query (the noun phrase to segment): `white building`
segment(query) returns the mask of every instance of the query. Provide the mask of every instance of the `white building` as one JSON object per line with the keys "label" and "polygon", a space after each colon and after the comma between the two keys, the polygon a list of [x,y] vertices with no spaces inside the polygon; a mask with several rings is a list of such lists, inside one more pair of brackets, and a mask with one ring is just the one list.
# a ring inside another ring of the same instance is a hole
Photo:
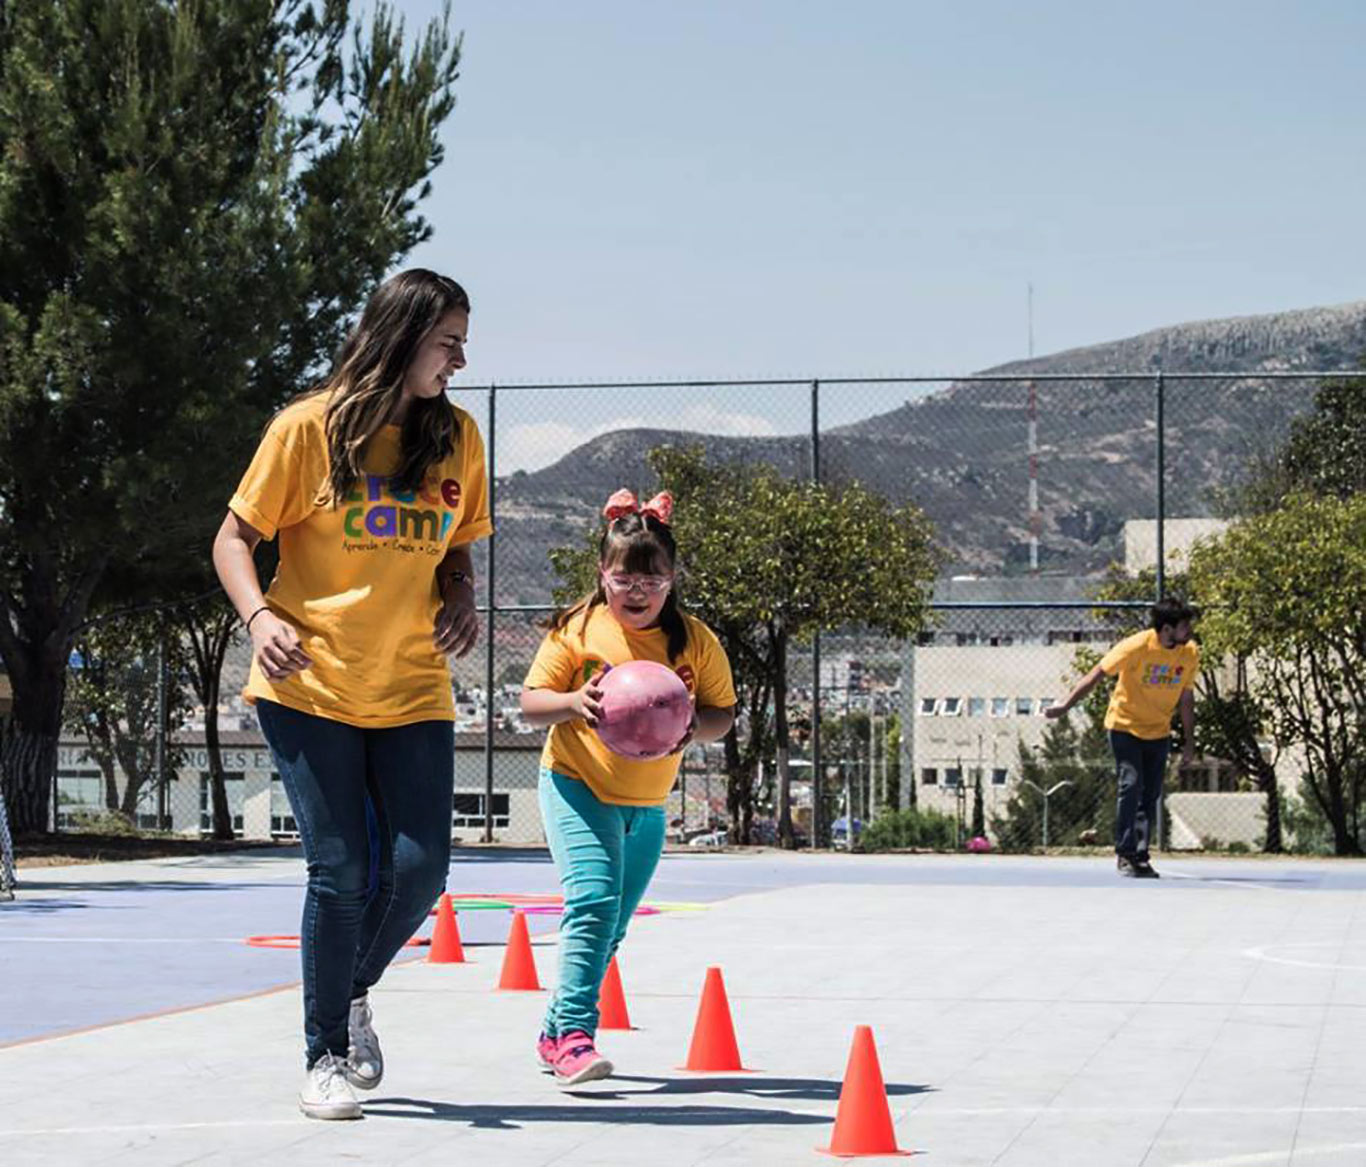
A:
{"label": "white building", "polygon": [[[987,815],[1003,806],[1019,776],[1019,743],[1037,747],[1048,724],[1042,712],[1065,695],[1075,681],[1078,650],[1104,651],[1114,633],[1098,622],[1088,604],[1094,582],[1065,577],[1032,577],[956,578],[937,585],[938,625],[905,651],[901,686],[903,724],[910,728],[902,737],[902,770],[914,778],[920,806],[952,814],[957,808],[962,787],[971,788],[980,773]],[[902,784],[902,801],[909,798],[908,784]]]}
{"label": "white building", "polygon": [[[228,800],[235,834],[243,839],[296,841],[299,833],[268,748],[258,731],[234,730],[219,734]],[[543,735],[499,732],[494,734],[492,815],[494,839],[503,842],[538,844],[544,841],[536,792]],[[150,783],[139,796],[136,818],[140,829],[161,829],[188,836],[209,834],[213,826],[207,752],[202,732],[183,735],[178,743],[185,752],[184,761],[163,792]],[[54,798],[57,830],[79,830],[83,822],[105,813],[104,777],[81,740],[64,738],[60,744]],[[452,807],[452,837],[463,842],[483,839],[486,787],[485,734],[459,732],[455,738],[455,788]],[[118,770],[114,778],[121,798],[127,778]]]}

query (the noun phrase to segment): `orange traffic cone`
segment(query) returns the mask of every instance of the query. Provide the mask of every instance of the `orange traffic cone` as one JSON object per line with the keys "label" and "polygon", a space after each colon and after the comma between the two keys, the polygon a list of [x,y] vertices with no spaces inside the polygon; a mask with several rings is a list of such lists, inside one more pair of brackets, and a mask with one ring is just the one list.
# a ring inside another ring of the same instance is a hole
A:
{"label": "orange traffic cone", "polygon": [[599,1007],[599,1029],[608,1030],[631,1030],[632,1028],[626,1003],[619,969],[614,955],[610,961],[600,992]]}
{"label": "orange traffic cone", "polygon": [[838,1157],[850,1157],[912,1154],[898,1148],[882,1075],[871,1029],[864,1024],[856,1027],[838,1105],[831,1145],[816,1150]]}
{"label": "orange traffic cone", "polygon": [[539,983],[525,916],[521,911],[513,910],[510,932],[497,989],[513,991],[538,991],[542,988]]}
{"label": "orange traffic cone", "polygon": [[705,1072],[730,1072],[743,1071],[730,1010],[720,967],[709,967],[707,973],[687,1059],[682,1069]]}
{"label": "orange traffic cone", "polygon": [[429,963],[464,963],[465,959],[457,923],[450,895],[445,893],[439,897],[436,923],[432,934],[431,943],[427,959]]}

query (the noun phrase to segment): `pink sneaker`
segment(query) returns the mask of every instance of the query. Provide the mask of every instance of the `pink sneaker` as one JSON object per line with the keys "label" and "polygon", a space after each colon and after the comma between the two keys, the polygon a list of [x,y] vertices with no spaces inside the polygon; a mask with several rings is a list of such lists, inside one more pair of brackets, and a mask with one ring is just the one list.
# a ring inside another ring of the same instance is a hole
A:
{"label": "pink sneaker", "polygon": [[536,1044],[536,1056],[540,1068],[547,1071],[553,1071],[559,1039],[542,1032],[539,1037]]}
{"label": "pink sneaker", "polygon": [[596,1050],[593,1038],[582,1031],[575,1031],[560,1037],[554,1058],[553,1067],[556,1082],[559,1087],[571,1087],[609,1077],[614,1071],[614,1065]]}

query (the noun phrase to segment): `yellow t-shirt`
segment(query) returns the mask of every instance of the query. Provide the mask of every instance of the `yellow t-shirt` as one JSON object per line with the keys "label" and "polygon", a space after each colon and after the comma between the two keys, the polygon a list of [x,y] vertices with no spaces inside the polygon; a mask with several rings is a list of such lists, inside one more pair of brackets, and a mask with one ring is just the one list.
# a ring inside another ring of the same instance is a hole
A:
{"label": "yellow t-shirt", "polygon": [[[701,621],[684,613],[688,643],[678,660],[669,661],[666,633],[657,628],[639,632],[622,626],[604,604],[591,609],[585,626],[582,614],[575,615],[564,628],[549,633],[542,642],[526,678],[525,687],[567,692],[577,689],[604,663],[615,666],[634,659],[657,661],[675,670],[699,706],[727,708],[737,704],[729,661],[715,634]],[[682,756],[677,754],[646,761],[625,758],[608,750],[595,731],[579,718],[550,727],[541,764],[559,774],[582,780],[602,802],[620,805],[642,806],[663,804],[672,788]]]}
{"label": "yellow t-shirt", "polygon": [[261,697],[301,711],[366,728],[396,726],[423,720],[455,719],[447,660],[431,640],[440,599],[434,570],[449,549],[491,534],[483,443],[473,418],[457,407],[458,431],[454,452],[430,471],[426,486],[416,493],[395,493],[387,480],[400,461],[400,428],[388,425],[371,439],[364,458],[363,480],[338,507],[326,503],[329,460],[325,427],[326,395],[316,395],[290,405],[273,420],[228,506],[267,539],[280,535],[279,568],[265,596],[272,611],[295,628],[313,665],[279,683],[268,681],[254,659],[243,695],[251,704]]}
{"label": "yellow t-shirt", "polygon": [[1150,629],[1121,640],[1101,659],[1100,666],[1107,675],[1119,677],[1105,717],[1105,728],[1126,732],[1144,740],[1159,740],[1172,734],[1172,714],[1182,693],[1192,687],[1199,672],[1199,649],[1194,643],[1170,649],[1163,648],[1156,632]]}

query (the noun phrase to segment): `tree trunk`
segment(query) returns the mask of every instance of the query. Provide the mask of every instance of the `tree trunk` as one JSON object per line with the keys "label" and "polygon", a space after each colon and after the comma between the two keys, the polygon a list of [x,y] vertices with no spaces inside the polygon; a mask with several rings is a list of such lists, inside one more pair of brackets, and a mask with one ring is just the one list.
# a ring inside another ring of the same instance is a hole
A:
{"label": "tree trunk", "polygon": [[789,764],[789,728],[787,712],[787,631],[780,626],[769,628],[773,651],[773,688],[775,744],[778,779],[778,831],[780,846],[786,849],[796,849],[791,810],[791,778]]}
{"label": "tree trunk", "polygon": [[231,840],[234,836],[231,814],[226,795],[225,773],[222,761],[218,713],[223,662],[236,628],[237,616],[219,597],[205,617],[202,609],[185,609],[180,619],[180,626],[189,637],[193,649],[195,666],[190,678],[196,695],[204,707],[206,752],[210,779],[213,837],[218,840]]}
{"label": "tree trunk", "polygon": [[137,823],[137,807],[140,796],[147,779],[140,764],[136,740],[124,738],[117,744],[116,751],[120,766],[125,776],[125,785],[120,812],[130,823]]}
{"label": "tree trunk", "polygon": [[63,667],[54,670],[42,669],[31,674],[32,685],[16,686],[13,710],[0,747],[0,776],[14,835],[46,834],[50,828],[66,672]]}
{"label": "tree trunk", "polygon": [[205,743],[210,776],[213,826],[213,838],[217,840],[230,840],[234,838],[233,824],[226,794],[226,787],[220,747],[217,699],[218,684],[215,676],[210,692],[213,698],[213,704],[205,703]]}
{"label": "tree trunk", "polygon": [[752,776],[744,771],[740,752],[737,727],[733,724],[723,739],[725,762],[727,777],[727,808],[730,821],[730,841],[737,844],[750,844],[751,838],[743,825],[745,805],[753,803]]}
{"label": "tree trunk", "polygon": [[1263,849],[1264,853],[1279,854],[1283,852],[1283,843],[1279,789],[1274,770],[1269,768],[1269,773],[1263,777],[1261,784],[1267,798],[1265,814],[1266,818],[1266,833]]}

